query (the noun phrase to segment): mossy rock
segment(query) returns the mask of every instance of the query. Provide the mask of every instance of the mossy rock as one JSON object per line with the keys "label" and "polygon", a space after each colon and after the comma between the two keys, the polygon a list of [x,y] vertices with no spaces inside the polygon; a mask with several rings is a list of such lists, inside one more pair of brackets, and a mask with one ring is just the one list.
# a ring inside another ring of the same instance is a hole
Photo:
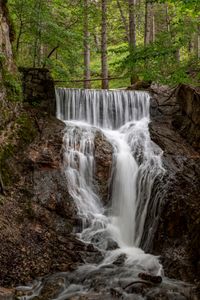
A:
{"label": "mossy rock", "polygon": [[3,67],[2,70],[2,76],[3,84],[6,90],[7,98],[8,101],[15,102],[21,102],[23,97],[22,96],[22,85],[21,80],[18,73],[14,73],[16,74],[7,71],[5,67]]}
{"label": "mossy rock", "polygon": [[18,133],[17,131],[18,139],[26,145],[32,142],[35,137],[37,133],[37,131],[34,125],[34,124],[33,120],[26,114],[24,113],[20,115],[17,120],[17,124],[19,125]]}
{"label": "mossy rock", "polygon": [[11,185],[12,183],[16,182],[17,178],[16,171],[12,161],[14,156],[21,152],[33,141],[37,134],[38,133],[36,128],[35,127],[34,120],[24,112],[16,119],[13,128],[12,134],[7,138],[6,143],[2,146],[0,148],[0,168],[3,182],[6,187]]}

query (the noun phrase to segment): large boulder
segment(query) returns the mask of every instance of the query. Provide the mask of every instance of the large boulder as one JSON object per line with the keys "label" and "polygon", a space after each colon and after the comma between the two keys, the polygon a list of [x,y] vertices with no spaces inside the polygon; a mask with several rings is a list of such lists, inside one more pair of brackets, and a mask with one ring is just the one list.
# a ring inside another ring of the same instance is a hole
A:
{"label": "large boulder", "polygon": [[112,160],[113,150],[112,146],[109,142],[105,136],[101,131],[97,131],[95,137],[94,141],[95,147],[95,151],[94,155],[95,159],[95,177],[97,185],[98,192],[104,204],[106,205],[109,203],[110,197],[110,189],[109,191],[112,166]]}

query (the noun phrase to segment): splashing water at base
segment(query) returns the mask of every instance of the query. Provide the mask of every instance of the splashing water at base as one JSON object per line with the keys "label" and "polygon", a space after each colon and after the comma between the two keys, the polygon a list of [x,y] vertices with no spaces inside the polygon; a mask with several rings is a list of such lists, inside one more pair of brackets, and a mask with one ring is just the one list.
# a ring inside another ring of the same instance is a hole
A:
{"label": "splashing water at base", "polygon": [[[136,298],[129,298],[130,294],[122,288],[133,281],[138,279],[138,273],[145,272],[154,275],[163,275],[163,269],[157,257],[149,254],[145,254],[143,250],[139,248],[142,239],[152,188],[156,177],[164,173],[161,160],[162,152],[160,148],[151,141],[148,126],[150,121],[149,112],[150,96],[144,92],[79,90],[72,89],[56,89],[57,101],[57,117],[66,123],[66,129],[64,137],[64,168],[69,191],[76,204],[79,216],[83,221],[83,228],[78,234],[79,238],[86,243],[91,243],[98,248],[103,257],[101,263],[87,264],[80,266],[75,272],[53,275],[49,280],[63,278],[63,283],[55,299],[58,300],[71,299],[71,297],[85,295],[86,299],[102,299],[99,295],[102,294],[104,299],[114,299],[110,289],[121,289],[118,296],[122,299],[144,299],[142,295],[131,294]],[[100,131],[112,146],[113,150],[113,159],[111,177],[111,204],[109,209],[104,207],[97,192],[95,185],[95,160],[94,156],[95,142],[95,135]],[[162,285],[162,289],[170,289],[176,294],[178,290],[177,284],[166,280]],[[22,299],[34,299],[33,295]],[[111,240],[113,247],[108,247]]]}
{"label": "splashing water at base", "polygon": [[[87,220],[90,226],[84,229],[80,236],[84,241],[91,242],[94,235],[96,235],[96,231],[108,231],[112,237],[117,242],[120,247],[130,247],[132,246],[139,247],[142,236],[152,187],[156,176],[162,174],[163,170],[161,160],[162,151],[150,139],[148,127],[149,121],[149,95],[144,92],[108,91],[57,89],[57,116],[66,122],[66,131],[64,139],[65,153],[65,172],[70,192],[76,203],[79,213],[82,218]],[[94,141],[97,130],[101,130],[113,148],[112,190],[111,197],[112,208],[110,215],[105,215],[99,196],[95,190],[94,179],[94,147],[95,149]]]}

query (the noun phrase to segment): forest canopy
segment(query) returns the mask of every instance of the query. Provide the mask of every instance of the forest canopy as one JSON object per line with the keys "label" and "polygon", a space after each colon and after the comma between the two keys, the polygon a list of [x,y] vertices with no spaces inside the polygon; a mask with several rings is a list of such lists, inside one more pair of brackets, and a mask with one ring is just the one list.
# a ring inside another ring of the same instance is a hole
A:
{"label": "forest canopy", "polygon": [[[110,88],[128,86],[131,81],[139,80],[152,81],[173,85],[180,83],[187,83],[200,84],[200,0],[154,0],[150,1],[146,0],[61,0],[8,0],[8,4],[15,30],[15,39],[13,48],[18,66],[29,67],[49,67],[56,80],[65,81],[64,86],[82,87],[81,79],[86,78],[85,87],[100,87],[101,82],[97,80],[90,83],[89,79],[105,78],[104,87],[108,85],[106,78],[116,78],[110,81]],[[78,80],[74,83],[68,81],[71,80]]]}

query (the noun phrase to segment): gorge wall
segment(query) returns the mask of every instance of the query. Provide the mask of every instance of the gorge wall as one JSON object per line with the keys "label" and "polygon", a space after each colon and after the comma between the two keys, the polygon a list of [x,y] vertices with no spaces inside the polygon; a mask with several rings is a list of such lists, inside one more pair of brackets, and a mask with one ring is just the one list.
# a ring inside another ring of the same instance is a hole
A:
{"label": "gorge wall", "polygon": [[181,115],[176,117],[173,122],[173,125],[188,142],[198,151],[200,150],[200,88],[184,85],[180,85],[177,92],[177,102],[179,103],[181,110]]}
{"label": "gorge wall", "polygon": [[163,179],[154,186],[154,190],[152,194],[152,201],[155,196],[160,198],[161,207],[158,213],[154,238],[148,250],[161,256],[165,269],[166,275],[183,280],[199,283],[200,273],[200,263],[199,259],[200,255],[200,243],[198,238],[200,227],[200,200],[199,196],[200,178],[199,131],[199,123],[200,95],[195,88],[183,85],[179,87],[177,96],[168,89],[164,87],[152,86],[151,90],[152,96],[152,121],[150,125],[151,136],[153,141],[159,145],[163,151],[163,161],[166,173]]}

